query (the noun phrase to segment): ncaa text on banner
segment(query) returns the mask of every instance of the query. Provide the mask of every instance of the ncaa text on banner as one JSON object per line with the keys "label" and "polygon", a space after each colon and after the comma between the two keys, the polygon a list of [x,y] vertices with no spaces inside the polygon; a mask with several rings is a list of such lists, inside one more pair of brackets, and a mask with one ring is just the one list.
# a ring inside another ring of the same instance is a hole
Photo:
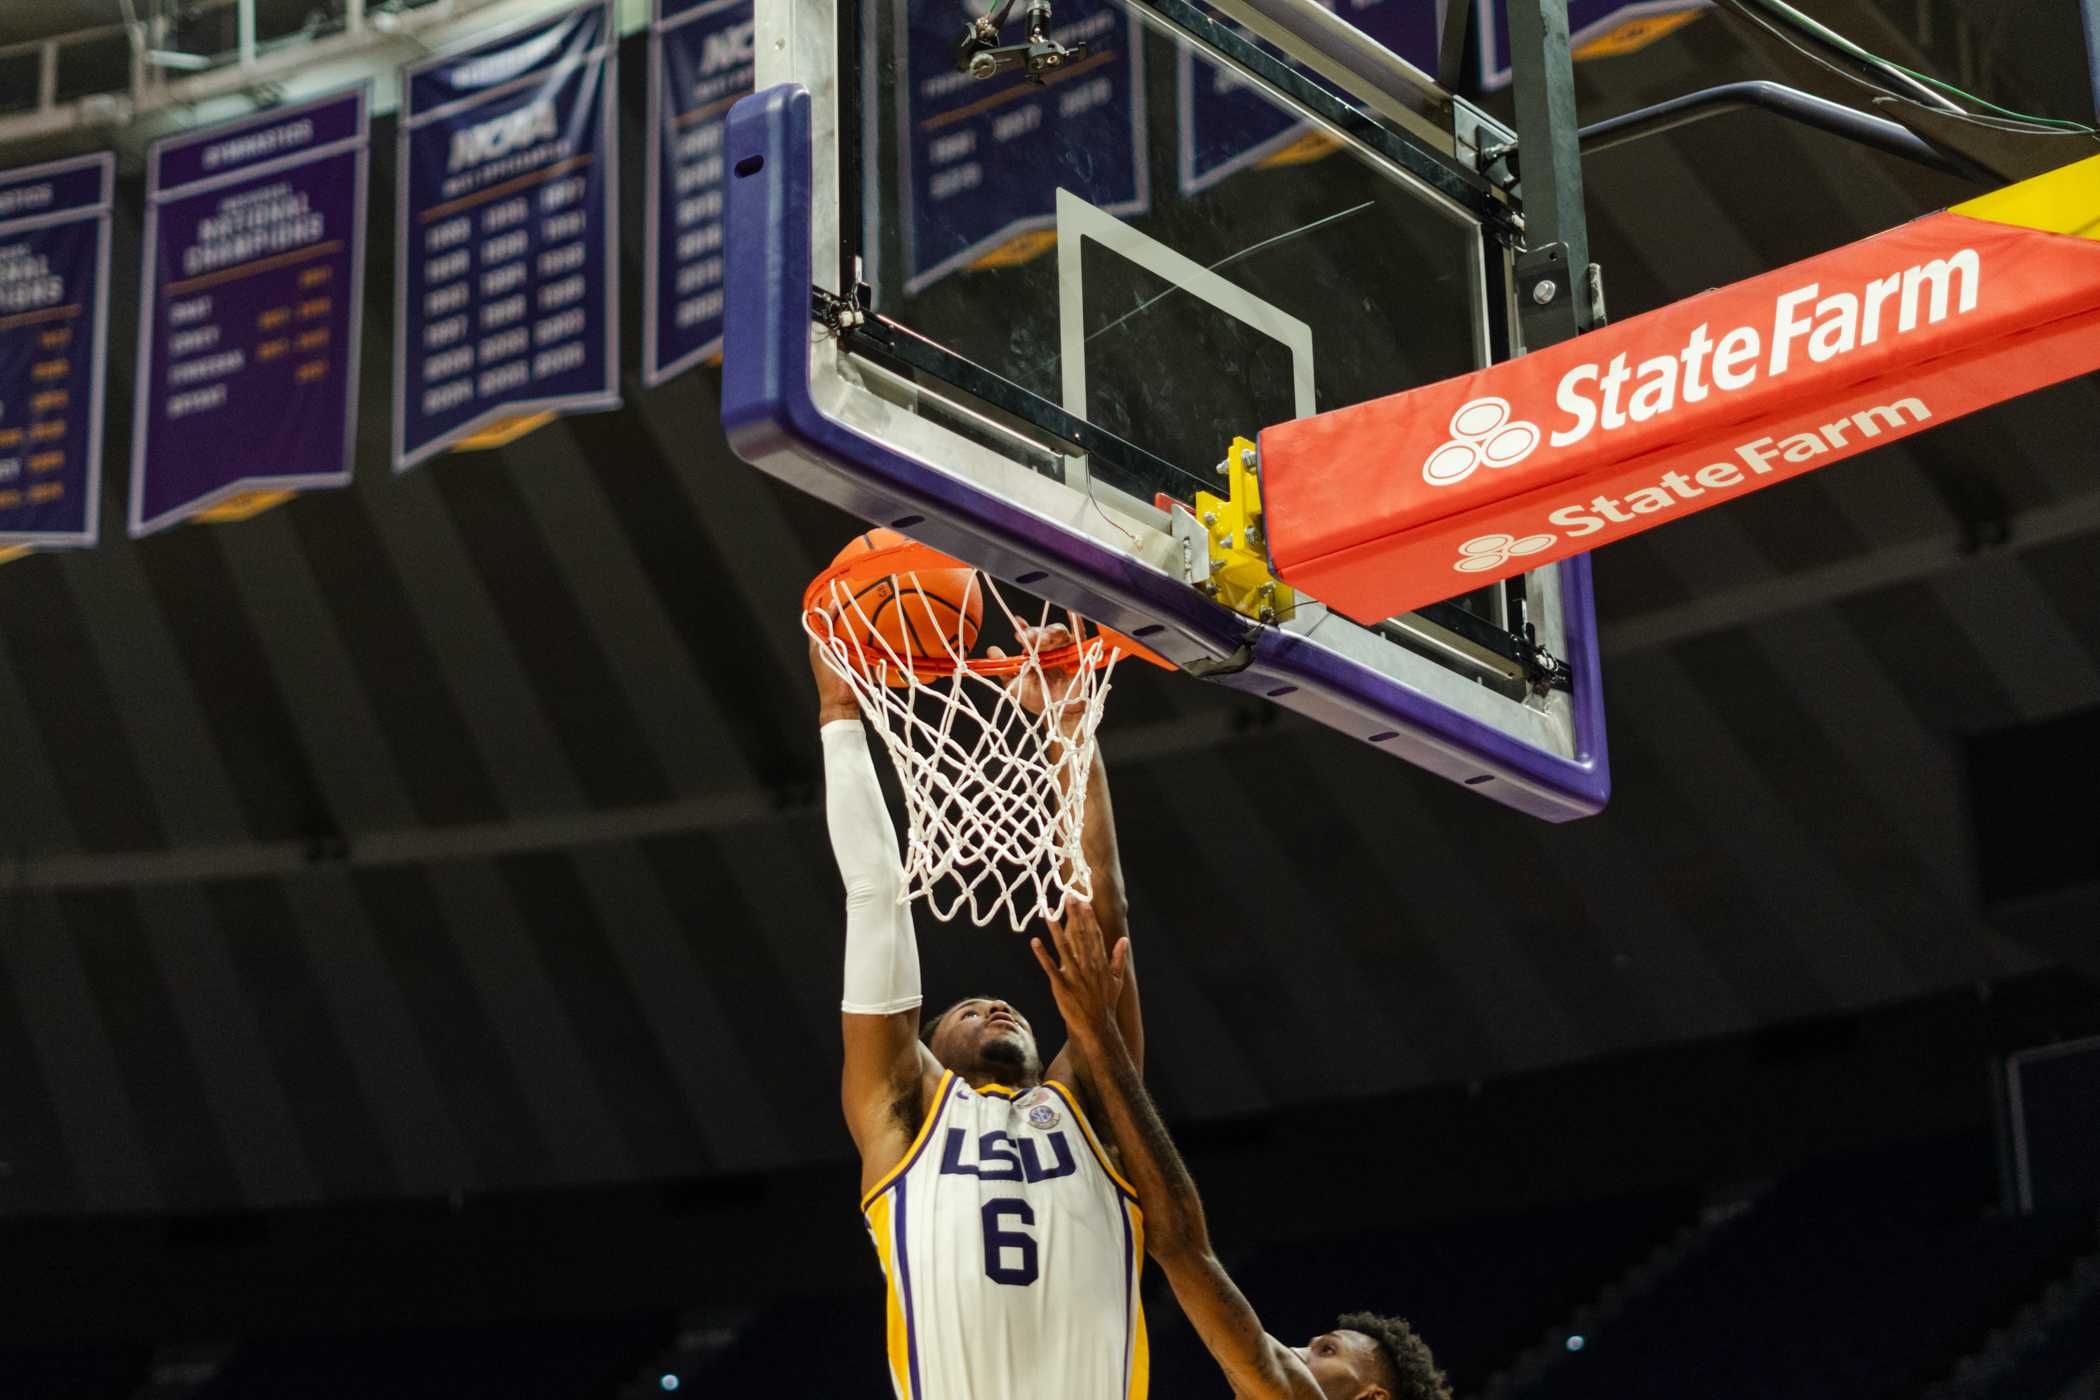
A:
{"label": "ncaa text on banner", "polygon": [[247,493],[346,485],[353,455],[362,287],[368,121],[367,88],[360,87],[160,141],[149,152],[129,522],[132,536],[149,534]]}
{"label": "ncaa text on banner", "polygon": [[728,108],[753,87],[755,22],[752,0],[655,0],[656,14],[650,35],[649,154],[645,203],[643,379],[652,386],[720,352],[723,329],[724,135]]}
{"label": "ncaa text on banner", "polygon": [[504,420],[617,407],[616,115],[614,70],[617,30],[611,0],[595,0],[469,48],[404,66],[399,120],[395,356],[395,469],[403,470]]}
{"label": "ncaa text on banner", "polygon": [[110,210],[114,175],[114,157],[101,154],[0,173],[0,549],[95,543],[99,499]]}
{"label": "ncaa text on banner", "polygon": [[2100,366],[2100,156],[1873,237],[1470,375],[1263,430],[1259,445],[1271,561],[1279,578],[1359,621],[1381,619],[1609,542]]}

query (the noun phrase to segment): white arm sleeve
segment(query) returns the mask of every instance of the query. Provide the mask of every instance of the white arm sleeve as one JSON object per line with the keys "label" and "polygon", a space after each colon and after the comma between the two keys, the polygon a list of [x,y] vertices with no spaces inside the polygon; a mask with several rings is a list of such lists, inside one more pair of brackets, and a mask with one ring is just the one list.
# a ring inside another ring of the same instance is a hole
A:
{"label": "white arm sleeve", "polygon": [[859,719],[835,721],[823,727],[828,829],[846,891],[846,930],[843,1011],[850,1014],[887,1015],[918,1007],[922,1001],[919,961],[909,904],[900,901],[903,875],[895,835]]}

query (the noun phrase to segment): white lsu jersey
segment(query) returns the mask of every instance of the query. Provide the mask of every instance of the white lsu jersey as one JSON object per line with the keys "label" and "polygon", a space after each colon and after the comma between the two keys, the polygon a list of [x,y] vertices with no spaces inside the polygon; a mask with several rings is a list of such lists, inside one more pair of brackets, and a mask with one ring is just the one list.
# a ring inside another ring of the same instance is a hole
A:
{"label": "white lsu jersey", "polygon": [[863,1198],[862,1210],[888,1282],[888,1359],[899,1400],[1143,1400],[1148,1393],[1149,1357],[1138,1283],[1144,1255],[1142,1216],[1130,1187],[1113,1171],[1069,1090],[1054,1082],[1021,1092],[990,1084],[978,1091],[950,1072],[941,1077],[925,1122],[903,1160]]}

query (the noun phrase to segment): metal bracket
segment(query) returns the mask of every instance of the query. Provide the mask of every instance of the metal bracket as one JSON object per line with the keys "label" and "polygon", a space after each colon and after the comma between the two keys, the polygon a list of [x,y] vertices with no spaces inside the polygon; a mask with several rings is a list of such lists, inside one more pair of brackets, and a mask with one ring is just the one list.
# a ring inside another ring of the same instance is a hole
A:
{"label": "metal bracket", "polygon": [[1588,330],[1599,328],[1606,323],[1602,269],[1597,263],[1590,263],[1578,275],[1569,267],[1567,250],[1564,244],[1556,242],[1537,248],[1518,251],[1514,260],[1520,311],[1551,309],[1572,291],[1581,291],[1587,322],[1581,329]]}
{"label": "metal bracket", "polygon": [[1518,136],[1512,127],[1462,97],[1454,96],[1450,99],[1450,114],[1453,130],[1456,156],[1487,179],[1495,188],[1508,195],[1518,184],[1515,156]]}
{"label": "metal bracket", "polygon": [[1554,242],[1518,252],[1515,258],[1515,272],[1520,306],[1548,307],[1571,291],[1568,252],[1565,243]]}
{"label": "metal bracket", "polygon": [[1230,656],[1216,659],[1204,658],[1186,663],[1182,668],[1185,673],[1199,679],[1214,679],[1241,673],[1250,667],[1254,659],[1253,645],[1250,639],[1242,642]]}
{"label": "metal bracket", "polygon": [[1569,691],[1572,687],[1572,672],[1568,664],[1537,643],[1535,625],[1526,622],[1521,633],[1510,634],[1519,652],[1519,658],[1525,669],[1526,678],[1534,695],[1543,698],[1554,690]]}
{"label": "metal bracket", "polygon": [[873,289],[867,284],[858,280],[860,268],[856,257],[855,281],[849,292],[842,294],[817,286],[812,287],[812,317],[825,326],[834,338],[844,336],[866,325],[872,310]]}
{"label": "metal bracket", "polygon": [[1040,86],[1053,71],[1076,64],[1089,55],[1089,47],[1084,43],[1068,48],[1048,37],[1053,14],[1049,0],[1029,0],[1025,42],[1001,45],[1000,34],[1015,0],[1004,0],[991,11],[969,21],[957,49],[956,69],[980,81],[1010,73],[1019,73],[1025,80]]}
{"label": "metal bracket", "polygon": [[1242,615],[1270,625],[1296,608],[1296,593],[1277,579],[1270,568],[1262,527],[1258,449],[1252,440],[1235,438],[1218,470],[1228,483],[1225,497],[1198,490],[1192,514],[1202,523],[1200,577],[1190,580],[1197,588]]}

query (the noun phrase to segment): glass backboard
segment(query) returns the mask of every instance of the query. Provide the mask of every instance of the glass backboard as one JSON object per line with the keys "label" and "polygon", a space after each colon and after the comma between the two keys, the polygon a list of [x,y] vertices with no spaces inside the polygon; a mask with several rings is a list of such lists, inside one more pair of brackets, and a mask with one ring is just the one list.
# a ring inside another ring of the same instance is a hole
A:
{"label": "glass backboard", "polygon": [[[759,7],[758,91],[731,116],[725,419],[741,455],[794,484],[1135,636],[1194,673],[1300,711],[1518,808],[1559,819],[1599,809],[1608,789],[1586,560],[1557,566],[1368,628],[1302,598],[1261,622],[1205,594],[1197,492],[1226,493],[1219,469],[1231,441],[1284,421],[1453,376],[1508,353],[1507,251],[1515,207],[1447,150],[1380,122],[1297,60],[1178,0],[1060,0],[1048,20],[1037,75],[968,72],[959,49],[974,11],[953,0],[785,0]],[[1016,5],[1000,54],[1026,53],[1025,16]]]}

